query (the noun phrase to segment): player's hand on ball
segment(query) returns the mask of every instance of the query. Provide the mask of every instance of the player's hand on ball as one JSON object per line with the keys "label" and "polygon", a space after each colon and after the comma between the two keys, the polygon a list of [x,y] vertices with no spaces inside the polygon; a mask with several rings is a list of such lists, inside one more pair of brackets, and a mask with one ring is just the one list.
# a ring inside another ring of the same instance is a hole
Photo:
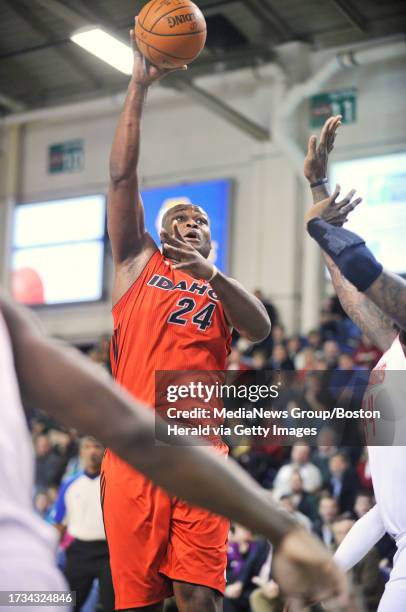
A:
{"label": "player's hand on ball", "polygon": [[311,219],[320,218],[334,226],[340,227],[347,222],[349,214],[362,202],[362,198],[354,198],[356,191],[352,189],[343,200],[337,201],[341,189],[339,185],[337,185],[334,193],[329,197],[314,205],[305,215],[305,226]]}
{"label": "player's hand on ball", "polygon": [[173,268],[183,270],[192,276],[196,279],[210,280],[213,275],[213,265],[190,244],[183,238],[175,221],[173,226],[174,234],[170,235],[166,230],[162,229],[160,235],[162,243],[164,255],[175,261]]}
{"label": "player's hand on ball", "polygon": [[150,63],[141,53],[137,46],[134,28],[130,32],[131,42],[134,58],[132,78],[137,84],[147,88],[153,83],[173,72],[178,71],[183,71],[187,70],[187,66],[185,65],[179,68],[160,69]]}
{"label": "player's hand on ball", "polygon": [[317,137],[314,135],[309,138],[308,149],[304,164],[304,174],[310,183],[315,182],[326,177],[327,171],[328,157],[333,149],[337,130],[341,124],[342,115],[338,115],[330,118],[324,124],[321,134],[319,143],[317,146]]}
{"label": "player's hand on ball", "polygon": [[331,556],[324,546],[314,537],[308,533],[304,529],[298,528],[285,536],[275,551],[273,559],[273,573],[278,584],[283,592],[294,600],[293,610],[297,604],[329,600],[334,598],[338,599],[339,605],[346,605],[348,599],[347,586],[345,576],[334,562]]}

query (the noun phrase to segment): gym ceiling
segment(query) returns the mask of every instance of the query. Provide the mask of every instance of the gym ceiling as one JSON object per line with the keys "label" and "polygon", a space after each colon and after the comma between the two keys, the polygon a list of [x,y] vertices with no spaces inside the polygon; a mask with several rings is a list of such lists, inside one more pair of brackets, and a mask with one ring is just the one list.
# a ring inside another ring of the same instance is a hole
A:
{"label": "gym ceiling", "polygon": [[[76,29],[91,24],[99,24],[126,42],[135,16],[147,0],[0,0],[0,116],[13,113],[104,96],[124,91],[128,81],[127,77],[78,47],[70,39],[70,34]],[[296,41],[308,44],[314,50],[353,44],[404,32],[406,21],[406,1],[400,0],[196,0],[207,20],[208,36],[206,48],[187,73],[188,78],[250,66],[257,66],[274,59],[274,48],[281,44]]]}

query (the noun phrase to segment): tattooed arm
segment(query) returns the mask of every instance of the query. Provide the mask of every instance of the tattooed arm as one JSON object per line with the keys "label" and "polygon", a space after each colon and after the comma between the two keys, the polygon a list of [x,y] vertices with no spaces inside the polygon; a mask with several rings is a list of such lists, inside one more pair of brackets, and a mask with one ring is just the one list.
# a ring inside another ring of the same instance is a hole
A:
{"label": "tattooed arm", "polygon": [[[393,320],[398,320],[394,304],[400,304],[394,288],[390,291],[379,284],[386,275],[385,271],[366,292],[362,293],[344,277],[337,266],[327,254],[323,252],[324,259],[329,270],[335,290],[345,312],[372,342],[384,352],[389,348],[397,334],[393,326]],[[341,116],[335,116],[326,121],[318,146],[316,135],[310,138],[308,151],[305,161],[304,173],[310,183],[316,183],[325,178],[327,173],[328,157],[334,146],[336,133],[341,123]],[[318,215],[332,225],[341,226],[345,223],[348,214],[360,203],[361,199],[353,199],[355,191],[350,192],[346,198],[337,203],[339,188],[331,198],[326,183],[312,187],[314,209],[318,209]],[[406,283],[400,279],[404,284],[404,310],[406,310]],[[389,309],[389,304],[383,304],[384,293],[386,302],[390,302],[393,308]],[[394,280],[390,274],[394,286]]]}
{"label": "tattooed arm", "polygon": [[[365,292],[361,292],[349,281],[345,278],[337,266],[327,254],[322,252],[332,279],[335,290],[346,313],[361,329],[377,347],[384,351],[390,347],[397,334],[393,323],[406,330],[406,281],[396,275],[384,270]],[[337,202],[339,187],[330,198],[328,188],[324,185],[312,189],[313,201],[315,206],[306,218],[315,212],[321,218],[332,225],[341,226],[346,220],[347,216],[361,200],[351,201],[355,191],[350,192],[342,201]]]}
{"label": "tattooed arm", "polygon": [[365,295],[382,311],[396,322],[401,329],[406,330],[406,281],[399,276],[388,271],[384,270],[381,274],[371,286],[365,291]]}
{"label": "tattooed arm", "polygon": [[[374,344],[383,352],[389,349],[397,334],[393,324],[397,319],[370,295],[371,290],[375,287],[386,273],[384,272],[371,286],[365,293],[360,292],[355,286],[344,277],[338,267],[326,253],[322,251],[328,269],[337,295],[344,310],[351,319]],[[358,200],[352,201],[353,191],[341,201],[337,203],[338,191],[330,198],[328,190],[325,185],[312,189],[313,202],[315,206],[320,205],[320,216],[330,223],[337,225],[342,225],[348,213],[354,209]],[[331,201],[329,206],[324,209],[323,204],[327,200]],[[377,295],[383,295],[383,290],[376,290]],[[404,292],[406,297],[406,282]],[[397,300],[393,296],[391,300]],[[385,288],[385,293],[389,293]]]}
{"label": "tattooed arm", "polygon": [[346,313],[352,320],[373,343],[377,347],[384,352],[389,349],[393,341],[397,334],[393,326],[393,321],[385,315],[383,311],[364,294],[360,292],[347,280],[343,276],[338,268],[327,254],[323,252],[323,256],[330,273],[334,288],[342,306]]}

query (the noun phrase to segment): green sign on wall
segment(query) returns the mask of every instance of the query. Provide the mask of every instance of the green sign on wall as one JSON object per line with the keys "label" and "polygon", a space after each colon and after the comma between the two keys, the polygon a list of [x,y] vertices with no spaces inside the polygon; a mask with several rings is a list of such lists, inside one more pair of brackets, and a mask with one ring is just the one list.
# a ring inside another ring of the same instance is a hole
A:
{"label": "green sign on wall", "polygon": [[49,146],[48,153],[48,171],[50,174],[79,172],[84,169],[84,143],[82,139],[75,140]]}
{"label": "green sign on wall", "polygon": [[321,127],[324,123],[326,119],[333,115],[341,114],[343,118],[343,124],[348,124],[356,122],[357,104],[357,91],[354,87],[348,89],[315,95],[311,99],[311,127]]}

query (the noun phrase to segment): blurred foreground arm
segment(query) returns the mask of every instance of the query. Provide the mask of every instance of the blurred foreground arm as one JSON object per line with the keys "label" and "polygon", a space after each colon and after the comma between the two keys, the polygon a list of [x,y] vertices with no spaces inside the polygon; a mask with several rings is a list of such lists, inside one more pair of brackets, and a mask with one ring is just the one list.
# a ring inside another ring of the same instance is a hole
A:
{"label": "blurred foreground arm", "polygon": [[286,592],[305,597],[327,597],[344,594],[344,578],[322,545],[298,526],[284,513],[277,509],[270,499],[270,495],[233,462],[217,457],[210,449],[194,446],[170,447],[155,446],[155,427],[165,427],[162,423],[154,419],[153,413],[138,404],[76,350],[67,348],[43,336],[36,321],[29,312],[15,305],[0,294],[0,304],[12,341],[16,370],[22,395],[65,425],[93,435],[133,466],[161,486],[192,503],[228,517],[269,538],[275,546],[275,575]]}

